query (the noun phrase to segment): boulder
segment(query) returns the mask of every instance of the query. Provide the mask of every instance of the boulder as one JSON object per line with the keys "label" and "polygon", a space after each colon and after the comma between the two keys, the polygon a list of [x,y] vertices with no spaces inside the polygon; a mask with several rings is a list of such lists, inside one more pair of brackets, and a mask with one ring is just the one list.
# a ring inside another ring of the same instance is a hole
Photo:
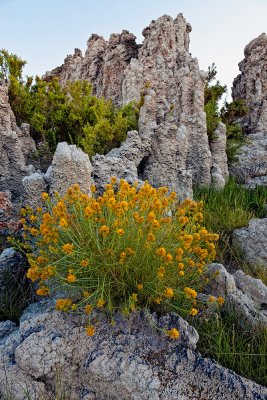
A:
{"label": "boulder", "polygon": [[237,288],[250,297],[256,304],[267,312],[267,288],[265,284],[259,279],[252,278],[251,276],[245,274],[242,270],[238,270],[238,271],[234,273],[234,278]]}
{"label": "boulder", "polygon": [[25,193],[24,199],[24,203],[34,209],[41,206],[42,204],[42,199],[41,197],[42,193],[47,191],[47,187],[46,183],[44,179],[44,174],[42,174],[38,172],[35,173],[30,175],[23,178],[22,181]]}
{"label": "boulder", "polygon": [[[95,400],[118,399],[178,399],[185,400],[205,398],[205,400],[254,399],[263,400],[267,394],[267,389],[260,386],[220,366],[211,360],[202,358],[195,350],[198,337],[197,332],[183,320],[174,314],[164,317],[142,312],[135,313],[128,318],[115,314],[112,326],[109,319],[99,312],[95,315],[97,333],[92,337],[87,337],[81,318],[77,316],[60,314],[48,306],[37,304],[29,307],[22,316],[19,328],[0,341],[0,363],[0,381],[9,382],[14,400],[24,399],[23,388],[27,386],[28,393],[35,398],[52,399],[55,395],[55,382],[60,380],[68,399]],[[181,332],[178,340],[171,340],[161,330],[175,327]],[[5,385],[1,384],[0,392],[3,396]]]}
{"label": "boulder", "polygon": [[249,221],[249,226],[243,228],[234,230],[233,235],[233,244],[241,249],[247,262],[250,264],[260,265],[265,267],[267,270],[267,254],[266,250],[267,246],[267,217],[262,219],[253,219]]}
{"label": "boulder", "polygon": [[206,276],[211,280],[206,287],[204,294],[200,294],[201,300],[205,302],[209,300],[209,295],[222,296],[225,300],[225,306],[236,314],[239,319],[244,321],[253,328],[259,325],[267,327],[267,288],[261,280],[253,278],[240,270],[235,272],[234,274],[230,274],[222,264],[214,263],[207,266]]}
{"label": "boulder", "polygon": [[57,146],[52,162],[52,164],[48,169],[44,177],[49,187],[50,194],[53,195],[57,192],[61,196],[65,195],[69,187],[75,184],[79,184],[81,190],[86,193],[90,193],[90,187],[92,184],[91,177],[92,167],[88,155],[85,153],[75,145],[69,145],[65,142],[60,142]]}
{"label": "boulder", "polygon": [[213,295],[217,296],[221,296],[225,298],[227,295],[236,291],[236,286],[234,276],[230,274],[222,264],[216,263],[212,263],[207,266],[206,276],[210,279],[210,283],[206,287],[205,291]]}

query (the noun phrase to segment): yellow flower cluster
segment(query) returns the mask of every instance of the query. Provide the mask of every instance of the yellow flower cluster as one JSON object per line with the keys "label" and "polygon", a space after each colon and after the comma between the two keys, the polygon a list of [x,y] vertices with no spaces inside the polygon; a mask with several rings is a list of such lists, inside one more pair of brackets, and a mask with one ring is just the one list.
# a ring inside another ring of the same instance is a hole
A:
{"label": "yellow flower cluster", "polygon": [[[92,195],[83,194],[78,185],[72,186],[64,197],[57,196],[52,200],[47,193],[43,193],[44,205],[34,212],[28,208],[22,210],[25,246],[28,250],[29,269],[27,275],[32,281],[38,281],[39,286],[37,293],[44,296],[49,294],[51,289],[55,287],[67,292],[68,298],[56,300],[56,310],[73,312],[82,311],[88,318],[87,334],[93,336],[95,329],[91,322],[94,308],[105,308],[110,311],[122,310],[125,314],[146,306],[196,316],[199,312],[197,292],[205,285],[205,266],[215,258],[218,236],[209,232],[203,225],[202,204],[189,199],[180,203],[176,198],[175,193],[169,193],[167,188],[154,188],[146,182],[142,187],[138,188],[138,184],[132,185],[123,180],[118,181],[113,177],[101,196],[96,196],[96,187],[91,188]],[[168,336],[175,339],[179,338],[179,332],[174,328],[167,332]],[[219,304],[223,304],[223,298],[213,299]]]}

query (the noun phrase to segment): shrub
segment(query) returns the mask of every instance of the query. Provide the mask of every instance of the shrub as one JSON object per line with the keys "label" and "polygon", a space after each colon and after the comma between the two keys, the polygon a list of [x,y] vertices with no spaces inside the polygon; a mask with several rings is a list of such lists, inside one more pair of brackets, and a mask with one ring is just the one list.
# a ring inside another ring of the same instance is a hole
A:
{"label": "shrub", "polygon": [[5,79],[5,80],[9,79],[10,75],[17,79],[21,79],[22,77],[22,70],[26,63],[26,62],[16,55],[8,52],[7,50],[1,48],[0,53],[0,79]]}
{"label": "shrub", "polygon": [[241,99],[237,99],[230,103],[225,103],[225,106],[221,110],[221,118],[223,122],[226,126],[227,134],[227,144],[226,149],[228,161],[230,163],[237,161],[237,157],[240,147],[245,143],[245,139],[243,133],[241,125],[236,121],[240,118],[246,115],[248,111],[248,107],[246,105],[245,100]]}
{"label": "shrub", "polygon": [[218,80],[213,86],[211,83],[215,78],[217,74],[216,65],[213,63],[208,69],[205,88],[204,97],[204,109],[206,114],[207,130],[209,140],[212,140],[214,131],[217,127],[218,123],[221,121],[219,109],[219,102],[225,92],[226,93],[227,89],[226,85],[222,86]]}
{"label": "shrub", "polygon": [[48,82],[38,77],[34,79],[28,76],[25,82],[22,78],[23,67],[26,62],[2,49],[0,53],[0,76],[9,80],[9,100],[18,124],[25,122],[30,123],[32,136],[38,141],[47,141],[53,152],[58,142],[65,141],[72,144],[79,144],[91,156],[96,153],[104,154],[121,143],[126,137],[127,131],[138,128],[138,119],[141,103],[132,102],[122,107],[115,107],[112,101],[97,97],[92,94],[92,87],[90,83],[84,80],[69,82],[63,87],[59,83],[58,79],[54,78]]}
{"label": "shrub", "polygon": [[[69,189],[67,195],[53,202],[45,192],[43,196],[46,201],[47,213],[40,207],[34,215],[31,210],[23,209],[25,246],[32,251],[27,254],[30,266],[27,276],[33,281],[38,281],[39,288],[36,294],[45,295],[63,292],[67,295],[56,301],[56,308],[61,311],[80,312],[88,315],[88,334],[93,335],[92,312],[95,308],[105,309],[111,313],[119,310],[125,314],[138,309],[146,307],[163,312],[176,311],[181,315],[197,315],[198,309],[197,291],[202,289],[206,282],[204,275],[205,265],[215,258],[215,243],[218,239],[218,235],[209,233],[202,225],[202,203],[186,200],[180,204],[176,201],[174,193],[167,195],[167,188],[154,189],[147,182],[138,190],[122,180],[118,183],[112,177],[112,183],[107,185],[104,194],[97,198],[82,194],[77,184]],[[180,335],[175,328],[168,332],[170,337],[176,338]]]}
{"label": "shrub", "polygon": [[214,85],[212,83],[216,76],[217,72],[215,64],[214,63],[208,68],[207,75],[204,96],[204,108],[206,115],[207,130],[209,141],[212,141],[214,132],[219,122],[222,121],[226,126],[226,137],[227,135],[226,151],[229,164],[237,161],[237,156],[241,145],[245,143],[245,141],[241,125],[237,122],[239,118],[243,117],[248,112],[248,108],[246,105],[245,100],[241,99],[235,100],[230,103],[225,102],[224,106],[219,110],[219,103],[222,97],[227,91],[226,85],[221,85],[218,80]]}

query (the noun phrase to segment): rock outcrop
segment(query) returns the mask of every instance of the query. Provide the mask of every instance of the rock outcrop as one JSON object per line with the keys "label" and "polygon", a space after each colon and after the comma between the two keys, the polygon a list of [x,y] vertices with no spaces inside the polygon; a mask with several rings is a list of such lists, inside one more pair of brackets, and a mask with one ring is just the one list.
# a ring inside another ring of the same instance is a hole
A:
{"label": "rock outcrop", "polygon": [[233,235],[233,244],[239,247],[242,251],[247,262],[253,265],[260,265],[265,266],[267,272],[267,254],[266,250],[267,246],[267,217],[262,219],[251,219],[248,226],[240,229],[234,230]]}
{"label": "rock outcrop", "polygon": [[86,193],[90,193],[91,179],[91,174],[92,170],[90,161],[88,155],[74,145],[69,145],[65,142],[63,142],[58,144],[57,148],[52,161],[52,165],[48,169],[45,176],[45,180],[48,182],[50,194],[58,193],[62,196],[66,194],[68,188],[74,184],[79,184],[81,190]]}
{"label": "rock outcrop", "polygon": [[[113,100],[118,105],[126,104],[130,101],[142,101],[139,120],[139,134],[141,141],[138,160],[134,160],[135,165],[128,166],[131,171],[138,170],[138,174],[155,186],[167,186],[182,198],[192,196],[192,184],[207,186],[211,184],[217,187],[222,187],[228,178],[227,161],[225,150],[225,130],[220,124],[216,132],[216,139],[212,145],[212,156],[208,140],[204,107],[204,88],[207,74],[199,70],[198,61],[189,54],[189,35],[191,28],[181,13],[174,19],[166,15],[152,22],[143,32],[144,40],[140,47],[135,42],[135,37],[127,31],[111,36],[108,42],[98,35],[93,35],[88,41],[88,45],[84,58],[76,48],[74,56],[68,56],[62,66],[45,75],[45,79],[49,80],[53,77],[58,77],[63,85],[69,80],[86,79],[92,83],[94,94]],[[115,156],[111,153],[105,157],[96,157],[97,180],[101,180],[100,169],[106,175],[110,164],[110,175],[124,163],[125,158],[120,156],[118,150]]]}
{"label": "rock outcrop", "polygon": [[[267,394],[267,389],[239,376],[208,359],[203,359],[195,350],[198,334],[188,323],[175,315],[160,318],[152,314],[136,313],[127,319],[119,315],[115,315],[113,324],[103,315],[99,313],[95,316],[98,321],[96,325],[97,333],[92,337],[86,336],[82,320],[77,316],[61,314],[41,304],[29,306],[22,317],[19,328],[15,329],[12,324],[0,326],[0,332],[10,333],[0,338],[0,382],[0,394],[4,394],[7,381],[14,400],[22,400],[24,395],[23,388],[27,386],[27,392],[34,398],[42,398],[46,400],[54,398],[56,380],[60,382],[69,400],[144,399],[155,399],[185,400],[205,398],[205,400],[250,400],[254,399],[263,400]],[[180,330],[179,340],[172,340],[166,337],[161,329],[171,329],[174,325]]]}
{"label": "rock outcrop", "polygon": [[235,79],[233,83],[232,94],[234,100],[240,99],[244,99],[249,110],[247,114],[238,121],[242,126],[244,131],[247,136],[247,143],[241,148],[238,162],[232,167],[232,173],[248,186],[253,188],[257,184],[267,185],[267,78],[266,74],[267,64],[267,35],[263,33],[259,36],[251,41],[245,48],[245,57],[239,64],[239,68],[241,72]]}
{"label": "rock outcrop", "polygon": [[31,152],[35,150],[35,145],[29,134],[29,128],[28,124],[22,124],[21,130],[16,124],[15,117],[11,109],[8,98],[8,86],[4,81],[0,81],[0,191],[10,191],[14,200],[22,194],[23,187],[21,182],[23,177],[33,172],[35,168],[31,165],[27,166],[27,160]]}
{"label": "rock outcrop", "polygon": [[215,263],[209,265],[206,273],[207,277],[211,278],[211,282],[205,288],[205,294],[203,295],[203,301],[207,300],[207,294],[222,296],[225,300],[225,306],[234,311],[238,318],[246,322],[246,325],[253,327],[261,325],[261,326],[267,327],[267,286],[259,279],[253,278],[240,270],[236,271],[234,274],[230,274],[223,265]]}
{"label": "rock outcrop", "polygon": [[253,328],[261,326],[267,328],[267,288],[265,284],[259,279],[252,278],[251,276],[245,274],[243,271],[239,270],[233,275],[237,289],[228,294],[226,298],[226,305],[232,309],[238,317],[240,319],[245,321],[247,325]]}
{"label": "rock outcrop", "polygon": [[233,83],[232,94],[233,99],[244,99],[249,109],[248,114],[242,118],[241,122],[247,134],[261,132],[267,133],[267,82],[266,78],[267,56],[267,35],[264,33],[251,41],[245,48],[244,53],[245,57],[239,64],[240,74],[235,79]]}
{"label": "rock outcrop", "polygon": [[226,148],[226,140],[227,142],[226,133],[226,126],[220,121],[217,127],[212,136],[213,136],[210,146],[212,158],[211,178],[214,186],[217,188],[223,188],[229,177],[228,165],[227,161]]}
{"label": "rock outcrop", "polygon": [[36,172],[22,179],[25,194],[24,198],[24,202],[34,208],[40,205],[42,193],[48,191],[52,197],[56,193],[58,193],[60,197],[65,195],[69,187],[75,184],[78,184],[83,192],[89,194],[90,192],[90,187],[93,183],[91,178],[92,168],[88,155],[74,145],[69,145],[65,142],[58,143],[58,145],[54,154],[51,166],[47,170],[46,175],[40,172]]}
{"label": "rock outcrop", "polygon": [[121,34],[111,34],[109,41],[98,35],[94,34],[90,37],[87,43],[87,48],[84,57],[79,49],[75,49],[74,54],[67,56],[62,66],[57,68],[50,72],[47,72],[44,78],[49,81],[54,77],[57,77],[62,85],[65,85],[68,80],[73,81],[81,79],[91,81],[93,94],[99,97],[104,97],[112,100],[116,105],[121,104],[122,98],[122,85],[125,75],[125,70],[127,66],[132,58],[137,58],[138,46],[135,41],[136,37],[124,29]]}

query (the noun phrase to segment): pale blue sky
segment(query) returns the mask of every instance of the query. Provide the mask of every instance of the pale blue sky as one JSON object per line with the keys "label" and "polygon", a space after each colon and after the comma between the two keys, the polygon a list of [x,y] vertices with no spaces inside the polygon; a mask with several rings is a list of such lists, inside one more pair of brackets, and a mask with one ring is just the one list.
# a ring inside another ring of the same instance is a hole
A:
{"label": "pale blue sky", "polygon": [[193,56],[197,57],[201,68],[206,70],[213,61],[217,66],[218,72],[218,78],[230,88],[233,80],[238,72],[238,63],[243,57],[244,46],[251,40],[263,32],[267,32],[267,0],[136,0],[132,1],[122,0],[24,0],[0,0],[0,48],[4,48],[19,55],[29,62],[24,72],[29,75],[41,74],[61,64],[67,54],[71,54],[76,46],[85,51],[87,38],[93,33],[97,33],[108,39],[110,34],[119,32],[123,29],[127,29],[135,34],[139,43],[142,42],[142,29],[152,21],[165,13],[174,17],[181,11],[192,26],[190,50]]}

